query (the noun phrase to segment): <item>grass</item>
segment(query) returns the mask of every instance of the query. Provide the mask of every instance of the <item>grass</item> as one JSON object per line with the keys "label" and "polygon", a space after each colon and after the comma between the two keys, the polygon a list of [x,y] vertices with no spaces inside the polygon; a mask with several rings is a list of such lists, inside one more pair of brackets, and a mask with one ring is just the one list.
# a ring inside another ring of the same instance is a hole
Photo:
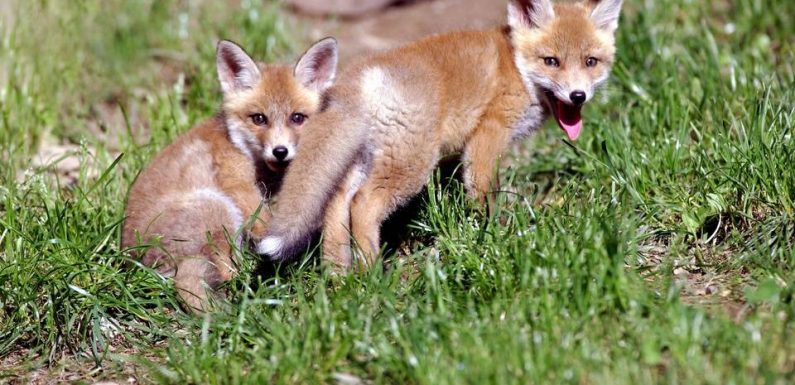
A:
{"label": "grass", "polygon": [[[213,42],[222,36],[240,42],[260,59],[285,59],[301,49],[274,7],[246,1],[234,6],[201,1],[119,1],[31,2],[12,0],[9,14],[1,18],[0,93],[0,382],[49,378],[84,381],[133,376],[146,383],[420,383],[786,384],[795,381],[795,146],[793,135],[795,95],[795,28],[791,20],[795,7],[790,0],[696,2],[680,0],[628,1],[619,34],[619,56],[610,88],[587,111],[584,137],[571,144],[552,126],[516,147],[502,177],[506,193],[495,218],[486,218],[465,198],[458,183],[433,183],[402,235],[384,269],[336,279],[319,270],[316,255],[281,269],[276,277],[252,275],[256,262],[252,256],[239,279],[229,285],[229,309],[200,318],[181,313],[172,286],[119,251],[119,230],[126,192],[136,174],[156,152],[195,123],[213,114],[220,102],[213,64]],[[61,162],[38,162],[35,155],[52,144],[68,149]],[[79,160],[70,177],[55,178],[72,158]]]}

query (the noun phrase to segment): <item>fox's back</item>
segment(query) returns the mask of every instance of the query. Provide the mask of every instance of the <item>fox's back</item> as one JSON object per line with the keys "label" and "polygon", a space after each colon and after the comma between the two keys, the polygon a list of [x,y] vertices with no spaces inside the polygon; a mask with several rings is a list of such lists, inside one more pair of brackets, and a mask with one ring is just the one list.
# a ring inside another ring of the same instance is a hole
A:
{"label": "fox's back", "polygon": [[430,120],[439,129],[436,138],[446,150],[458,150],[496,96],[506,96],[510,99],[502,109],[515,109],[514,119],[522,114],[522,106],[529,105],[527,93],[518,81],[519,75],[512,63],[511,49],[502,28],[485,31],[467,31],[429,37],[402,47],[365,57],[352,64],[344,74],[333,92],[344,115],[365,117],[364,125],[374,129],[375,138],[394,135],[396,129],[410,130],[414,127],[427,126]]}
{"label": "fox's back", "polygon": [[163,210],[165,205],[173,205],[181,200],[189,197],[197,191],[208,190],[215,191],[219,190],[217,181],[215,152],[221,141],[226,140],[222,123],[217,119],[212,119],[183,134],[161,152],[140,174],[131,188],[127,206],[123,240],[124,246],[129,246],[135,241],[133,232],[145,230],[147,223],[153,221]]}

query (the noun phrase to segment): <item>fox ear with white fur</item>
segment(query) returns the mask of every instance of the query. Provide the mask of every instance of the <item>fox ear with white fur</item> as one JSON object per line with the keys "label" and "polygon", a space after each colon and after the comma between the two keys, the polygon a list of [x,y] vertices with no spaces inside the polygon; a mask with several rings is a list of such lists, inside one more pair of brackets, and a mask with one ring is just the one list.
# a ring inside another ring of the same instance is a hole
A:
{"label": "fox ear with white fur", "polygon": [[508,5],[508,23],[510,27],[515,29],[522,28],[539,28],[544,26],[550,22],[555,18],[554,8],[550,0],[511,0]]}
{"label": "fox ear with white fur", "polygon": [[591,13],[591,19],[596,27],[611,33],[615,32],[618,27],[618,22],[623,0],[590,0],[589,2],[592,10]]}
{"label": "fox ear with white fur", "polygon": [[319,41],[309,48],[306,52],[299,60],[294,69],[294,73],[299,82],[306,87],[317,92],[322,92],[329,88],[333,84],[336,74],[338,59],[338,54],[337,41],[333,38],[329,37]]}
{"label": "fox ear with white fur", "polygon": [[224,94],[236,92],[252,88],[259,82],[261,75],[257,65],[241,47],[231,41],[225,40],[218,42],[216,60],[219,79]]}

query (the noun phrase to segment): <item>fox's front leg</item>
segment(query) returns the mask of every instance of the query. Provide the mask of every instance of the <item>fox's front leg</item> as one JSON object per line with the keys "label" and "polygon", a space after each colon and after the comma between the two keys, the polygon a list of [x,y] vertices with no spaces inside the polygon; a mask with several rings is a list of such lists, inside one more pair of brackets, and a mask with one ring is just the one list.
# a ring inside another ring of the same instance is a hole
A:
{"label": "fox's front leg", "polygon": [[469,196],[483,203],[487,203],[491,208],[496,202],[496,194],[499,189],[499,178],[495,178],[497,174],[498,161],[509,145],[512,135],[510,130],[498,119],[493,118],[484,120],[475,130],[472,136],[466,145],[464,155],[464,182]]}

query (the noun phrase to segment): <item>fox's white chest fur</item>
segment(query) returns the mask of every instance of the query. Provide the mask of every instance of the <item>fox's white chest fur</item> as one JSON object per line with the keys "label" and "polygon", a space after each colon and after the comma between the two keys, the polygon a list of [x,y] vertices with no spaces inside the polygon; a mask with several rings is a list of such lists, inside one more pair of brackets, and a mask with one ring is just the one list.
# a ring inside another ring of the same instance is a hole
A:
{"label": "fox's white chest fur", "polygon": [[523,138],[537,130],[543,123],[546,117],[546,113],[545,109],[540,102],[536,102],[528,106],[522,113],[518,119],[511,128],[512,130],[512,139],[515,140]]}

